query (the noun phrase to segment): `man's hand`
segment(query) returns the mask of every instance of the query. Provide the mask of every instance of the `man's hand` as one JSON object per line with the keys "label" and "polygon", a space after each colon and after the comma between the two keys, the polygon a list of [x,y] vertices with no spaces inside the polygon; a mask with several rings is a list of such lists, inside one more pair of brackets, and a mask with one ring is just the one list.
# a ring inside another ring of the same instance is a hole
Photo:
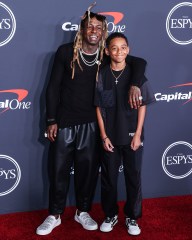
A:
{"label": "man's hand", "polygon": [[47,135],[48,139],[52,142],[54,142],[57,135],[57,132],[58,128],[57,124],[53,124],[53,125],[48,126],[47,131]]}
{"label": "man's hand", "polygon": [[139,88],[135,86],[131,86],[129,92],[129,101],[131,108],[137,109],[141,106],[142,102],[142,98],[140,89]]}

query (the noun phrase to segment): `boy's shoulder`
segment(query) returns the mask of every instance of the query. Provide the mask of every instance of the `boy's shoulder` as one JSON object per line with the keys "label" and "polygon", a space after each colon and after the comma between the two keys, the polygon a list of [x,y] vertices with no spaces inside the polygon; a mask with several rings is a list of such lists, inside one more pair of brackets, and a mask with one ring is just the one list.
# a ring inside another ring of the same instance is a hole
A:
{"label": "boy's shoulder", "polygon": [[110,68],[110,63],[106,64],[100,68],[99,73],[102,74],[106,73],[106,70],[107,72]]}

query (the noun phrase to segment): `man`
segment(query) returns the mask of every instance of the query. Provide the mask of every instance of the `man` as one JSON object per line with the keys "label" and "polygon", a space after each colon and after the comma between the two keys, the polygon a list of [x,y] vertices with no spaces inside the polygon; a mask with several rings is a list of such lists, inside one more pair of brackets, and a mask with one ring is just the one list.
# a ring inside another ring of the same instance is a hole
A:
{"label": "man", "polygon": [[[39,235],[47,235],[57,226],[61,225],[61,220],[60,215],[64,212],[69,185],[71,167],[74,163],[74,178],[76,201],[77,208],[74,219],[83,226],[84,229],[91,230],[96,230],[98,226],[88,213],[90,210],[98,175],[99,163],[99,147],[100,143],[99,132],[96,120],[96,111],[93,103],[95,83],[99,68],[103,66],[107,60],[104,52],[105,40],[107,36],[107,24],[104,16],[90,12],[90,8],[85,14],[81,22],[80,28],[73,43],[65,44],[59,47],[56,53],[50,80],[47,89],[46,98],[47,120],[47,133],[48,139],[52,142],[51,145],[53,156],[51,160],[50,175],[49,210],[49,215],[41,225],[37,228],[36,233]],[[130,95],[130,100],[133,107],[140,105],[139,94],[134,86]],[[130,57],[128,60],[136,69],[138,64],[142,73],[146,63],[141,59]],[[137,75],[138,82],[134,84],[139,86],[139,71]],[[137,104],[133,102],[137,99]]]}

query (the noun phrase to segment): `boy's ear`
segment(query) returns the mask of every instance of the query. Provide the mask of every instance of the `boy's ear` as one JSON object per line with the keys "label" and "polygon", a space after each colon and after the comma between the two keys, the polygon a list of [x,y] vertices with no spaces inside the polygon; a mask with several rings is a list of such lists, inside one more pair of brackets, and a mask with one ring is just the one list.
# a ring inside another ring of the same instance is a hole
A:
{"label": "boy's ear", "polygon": [[109,56],[109,53],[108,48],[105,48],[105,54]]}

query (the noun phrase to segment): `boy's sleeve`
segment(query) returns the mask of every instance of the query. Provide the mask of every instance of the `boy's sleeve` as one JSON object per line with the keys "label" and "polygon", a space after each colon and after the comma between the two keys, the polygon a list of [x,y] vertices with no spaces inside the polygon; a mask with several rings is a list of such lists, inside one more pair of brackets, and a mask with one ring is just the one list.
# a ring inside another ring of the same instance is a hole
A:
{"label": "boy's sleeve", "polygon": [[142,105],[147,105],[155,102],[156,100],[154,94],[154,93],[149,82],[150,81],[145,81],[141,87],[140,86],[141,91],[141,95],[143,99],[142,100]]}

